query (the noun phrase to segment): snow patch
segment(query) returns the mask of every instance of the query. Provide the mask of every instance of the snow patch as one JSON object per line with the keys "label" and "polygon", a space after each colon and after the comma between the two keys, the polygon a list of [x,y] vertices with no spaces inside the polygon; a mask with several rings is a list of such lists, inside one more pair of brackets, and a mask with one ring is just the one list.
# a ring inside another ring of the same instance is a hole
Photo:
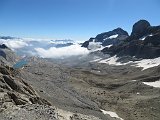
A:
{"label": "snow patch", "polygon": [[145,59],[138,61],[132,62],[136,64],[132,65],[133,66],[138,67],[142,67],[143,69],[141,70],[143,70],[154,67],[160,65],[160,57],[152,59]]}
{"label": "snow patch", "polygon": [[138,92],[135,94],[140,95],[140,93]]}
{"label": "snow patch", "polygon": [[151,82],[142,82],[145,84],[149,86],[151,86],[155,87],[160,88],[160,79],[159,81]]}
{"label": "snow patch", "polygon": [[118,116],[115,112],[110,111],[106,111],[101,109],[101,112],[102,110],[103,114],[107,114],[111,116],[113,118],[117,118],[121,120],[124,120]]}
{"label": "snow patch", "polygon": [[105,46],[105,47],[109,48],[114,45],[112,44]]}
{"label": "snow patch", "polygon": [[141,38],[139,39],[141,40],[145,40],[145,38],[149,36],[153,36],[151,33],[150,35],[144,36]]}
{"label": "snow patch", "polygon": [[118,36],[118,34],[114,34],[116,35],[113,35],[107,38],[112,39],[119,37]]}
{"label": "snow patch", "polygon": [[118,34],[114,34],[116,35],[112,35],[102,40],[104,40],[104,41],[108,39],[113,39],[118,37]]}
{"label": "snow patch", "polygon": [[138,67],[142,67],[143,68],[142,71],[147,69],[150,68],[155,67],[159,65],[160,65],[160,57],[152,59],[144,59],[137,61],[130,61],[125,63],[117,62],[118,58],[119,59],[116,55],[114,56],[104,60],[99,61],[98,63],[106,63],[106,64],[119,66],[120,65],[125,65],[130,64],[131,66]]}
{"label": "snow patch", "polygon": [[138,80],[132,80],[134,82]]}
{"label": "snow patch", "polygon": [[98,58],[96,59],[95,59],[89,62],[97,62],[101,60],[103,58]]}
{"label": "snow patch", "polygon": [[63,110],[58,108],[55,109],[55,110],[57,117],[58,120],[71,120],[73,118],[74,120],[75,116],[74,118],[75,114],[78,120],[79,117],[79,119],[88,120],[101,120],[99,118],[91,115],[86,115],[79,113],[75,113],[68,111]]}
{"label": "snow patch", "polygon": [[102,60],[98,63],[105,63],[111,65],[117,65],[117,66],[121,65],[125,65],[131,63],[129,62],[125,63],[117,62],[118,58],[119,59],[116,55],[114,56],[104,60]]}

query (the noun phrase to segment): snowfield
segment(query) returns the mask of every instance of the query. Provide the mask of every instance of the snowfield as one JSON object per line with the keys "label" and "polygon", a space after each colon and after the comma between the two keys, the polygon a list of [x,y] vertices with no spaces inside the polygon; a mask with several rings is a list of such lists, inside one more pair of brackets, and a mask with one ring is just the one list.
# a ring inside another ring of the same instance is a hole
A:
{"label": "snowfield", "polygon": [[119,37],[118,36],[118,34],[114,34],[116,35],[113,35],[107,38],[112,39]]}
{"label": "snowfield", "polygon": [[120,65],[125,65],[131,63],[131,62],[124,63],[118,62],[116,61],[119,59],[116,55],[112,57],[110,57],[110,58],[99,61],[99,63],[106,63],[106,64],[119,66]]}
{"label": "snowfield", "polygon": [[105,46],[105,47],[109,48],[114,45],[112,44]]}
{"label": "snowfield", "polygon": [[145,84],[149,86],[151,86],[155,87],[160,88],[160,79],[159,81],[151,82],[142,82]]}
{"label": "snowfield", "polygon": [[141,40],[145,40],[145,38],[149,36],[153,36],[151,33],[150,35],[142,37],[142,38],[139,39]]}
{"label": "snowfield", "polygon": [[114,39],[118,37],[118,34],[114,34],[116,35],[112,35],[102,40],[113,39]]}
{"label": "snowfield", "polygon": [[103,114],[107,114],[111,116],[113,118],[117,118],[121,120],[124,120],[118,116],[115,112],[110,111],[106,111],[101,109],[101,112],[102,110]]}
{"label": "snowfield", "polygon": [[115,56],[111,57],[110,58],[99,61],[98,63],[106,63],[106,64],[119,66],[120,65],[125,65],[130,64],[132,66],[138,67],[142,67],[142,70],[145,70],[149,68],[155,67],[160,65],[160,57],[152,59],[144,59],[137,61],[130,61],[125,63],[117,62],[119,58],[119,56],[118,58],[115,54]]}
{"label": "snowfield", "polygon": [[142,67],[143,69],[141,70],[143,70],[154,67],[160,65],[160,57],[152,59],[145,59],[138,61],[132,62],[136,64],[132,66],[138,67]]}

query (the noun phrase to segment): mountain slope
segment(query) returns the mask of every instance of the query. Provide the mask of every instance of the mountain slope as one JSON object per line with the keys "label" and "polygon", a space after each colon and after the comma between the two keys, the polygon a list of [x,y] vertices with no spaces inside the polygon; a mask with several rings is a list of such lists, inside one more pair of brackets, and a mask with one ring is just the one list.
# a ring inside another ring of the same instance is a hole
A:
{"label": "mountain slope", "polygon": [[[36,65],[33,60],[36,60],[36,59],[28,58],[26,59],[32,63],[32,65],[29,63],[23,67],[17,68],[15,69],[11,67],[17,62],[14,58],[11,50],[4,45],[1,45],[0,48],[3,52],[1,55],[0,60],[2,61],[0,65],[0,120],[6,120],[10,119],[15,120],[19,119],[30,120],[34,120],[38,119],[43,120],[80,120],[78,119],[85,120],[115,120],[108,115],[104,115],[100,110],[95,103],[86,98],[84,98],[80,95],[76,94],[75,91],[69,91],[70,87],[65,89],[55,83],[51,84],[51,81],[48,81],[47,75],[51,74],[46,69],[50,69],[51,67],[49,63],[40,65],[39,62],[46,61],[42,59],[38,59],[37,58]],[[55,93],[56,88],[58,90],[55,95],[51,94],[52,97],[59,99],[58,103],[54,102],[49,97],[45,97],[51,93]],[[39,76],[44,79],[44,83],[40,82]],[[61,76],[63,72],[60,75],[60,79],[61,81],[65,80]],[[14,61],[11,61],[11,59],[8,59],[8,55],[10,58],[10,54]],[[42,77],[43,71],[44,73],[48,72],[47,74]],[[55,89],[52,91],[45,91],[49,89]],[[73,105],[63,105],[66,103],[65,102]],[[27,68],[29,68],[29,71],[23,71]],[[62,101],[67,98],[69,101]],[[65,109],[69,106],[71,109]],[[42,86],[37,87],[40,83]],[[58,73],[54,73],[55,77]],[[59,93],[59,92],[61,92],[61,97]],[[42,67],[44,65],[47,67]],[[42,73],[39,71],[41,69]],[[46,83],[46,86],[43,84]],[[17,58],[16,54],[15,58]],[[37,68],[38,66],[38,72]],[[59,72],[61,71],[56,71]]]}

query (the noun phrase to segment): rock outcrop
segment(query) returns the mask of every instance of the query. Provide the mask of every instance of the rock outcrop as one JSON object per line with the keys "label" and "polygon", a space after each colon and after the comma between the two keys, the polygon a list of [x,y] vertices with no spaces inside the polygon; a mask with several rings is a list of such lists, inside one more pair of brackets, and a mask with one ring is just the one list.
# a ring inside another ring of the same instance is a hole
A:
{"label": "rock outcrop", "polygon": [[22,78],[15,77],[15,73],[19,72],[17,71],[12,68],[8,66],[0,66],[0,83],[1,99],[1,107],[8,102],[9,102],[15,105],[21,105],[30,104],[34,104],[38,103],[39,104],[43,104],[50,105],[50,103],[43,99],[38,96],[37,94],[30,85],[25,82]]}
{"label": "rock outcrop", "polygon": [[15,64],[20,58],[20,57],[16,55],[13,51],[4,44],[1,44],[0,47],[0,64],[11,66],[13,66],[13,64]]}

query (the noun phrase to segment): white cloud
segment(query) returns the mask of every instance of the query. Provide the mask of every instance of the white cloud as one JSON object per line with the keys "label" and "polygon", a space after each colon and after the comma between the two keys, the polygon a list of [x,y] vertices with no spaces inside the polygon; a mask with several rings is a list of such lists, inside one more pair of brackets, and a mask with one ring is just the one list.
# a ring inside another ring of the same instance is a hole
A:
{"label": "white cloud", "polygon": [[71,56],[84,55],[89,53],[89,50],[86,48],[81,47],[77,42],[66,40],[56,40],[56,44],[64,44],[68,42],[73,42],[74,45],[63,47],[58,48],[54,47],[49,47],[51,46],[50,41],[52,40],[46,40],[46,41],[42,39],[41,40],[39,39],[24,38],[22,39],[11,39],[3,40],[5,39],[0,39],[0,44],[5,44],[10,48],[16,52],[16,53],[20,55],[24,55],[39,56],[45,58],[62,58]]}
{"label": "white cloud", "polygon": [[96,42],[92,41],[94,42],[89,42],[88,49],[91,50],[95,50],[99,48],[101,48],[101,46],[99,42]]}
{"label": "white cloud", "polygon": [[84,48],[77,44],[69,46],[65,47],[59,48],[52,47],[48,49],[40,48],[35,48],[36,51],[38,55],[44,58],[55,58],[66,57],[80,55],[84,55],[89,53],[89,51],[85,48]]}
{"label": "white cloud", "polygon": [[23,48],[24,47],[29,45],[25,42],[21,40],[17,39],[18,40],[14,39],[12,40],[3,40],[3,42],[1,42],[10,48],[14,50],[15,49]]}
{"label": "white cloud", "polygon": [[88,49],[92,52],[104,49],[104,48],[101,44],[100,42],[95,42],[95,40],[92,41],[94,42],[89,42]]}

